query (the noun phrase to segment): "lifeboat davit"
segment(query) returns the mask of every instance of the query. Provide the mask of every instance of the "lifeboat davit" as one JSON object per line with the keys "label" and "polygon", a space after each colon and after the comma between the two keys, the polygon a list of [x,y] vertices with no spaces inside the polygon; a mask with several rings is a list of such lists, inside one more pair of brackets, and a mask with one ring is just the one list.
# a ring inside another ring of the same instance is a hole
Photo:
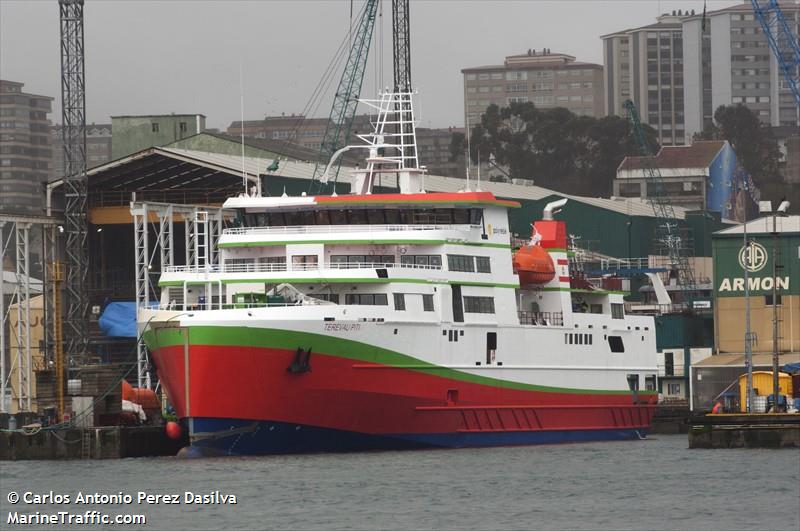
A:
{"label": "lifeboat davit", "polygon": [[512,261],[514,271],[518,274],[521,287],[534,284],[539,285],[547,283],[555,277],[555,267],[552,259],[548,251],[539,245],[527,245],[520,248],[514,255]]}

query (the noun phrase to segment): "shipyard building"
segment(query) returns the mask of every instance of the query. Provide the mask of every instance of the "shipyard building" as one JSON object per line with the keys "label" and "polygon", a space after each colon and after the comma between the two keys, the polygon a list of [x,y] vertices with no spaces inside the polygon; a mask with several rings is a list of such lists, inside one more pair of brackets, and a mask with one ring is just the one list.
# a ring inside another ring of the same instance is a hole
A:
{"label": "shipyard building", "polygon": [[[692,407],[696,410],[710,410],[715,401],[725,398],[738,399],[738,388],[727,390],[746,371],[745,352],[746,308],[748,303],[754,371],[772,371],[773,347],[773,319],[777,320],[777,349],[779,356],[779,366],[800,362],[800,215],[777,215],[758,218],[747,223],[747,243],[745,243],[744,225],[739,225],[716,232],[712,237],[714,280],[713,298],[715,355],[692,366]],[[756,395],[767,395],[772,393],[770,376],[770,389],[757,389]]]}

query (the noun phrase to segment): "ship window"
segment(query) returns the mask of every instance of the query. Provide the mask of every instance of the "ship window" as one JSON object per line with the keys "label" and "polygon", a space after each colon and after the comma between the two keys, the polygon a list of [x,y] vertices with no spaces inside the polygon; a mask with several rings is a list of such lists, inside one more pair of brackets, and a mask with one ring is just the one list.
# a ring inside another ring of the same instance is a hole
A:
{"label": "ship window", "polygon": [[330,221],[331,225],[343,225],[347,224],[347,211],[343,210],[335,210],[330,212]]}
{"label": "ship window", "polygon": [[435,223],[440,224],[451,224],[453,221],[453,213],[452,209],[435,209]]}
{"label": "ship window", "polygon": [[319,210],[315,212],[316,220],[316,225],[330,225],[330,212],[326,210]]}
{"label": "ship window", "polygon": [[320,300],[331,302],[337,304],[339,303],[339,294],[314,294],[313,297]]}
{"label": "ship window", "polygon": [[656,389],[656,377],[655,375],[645,376],[645,389],[649,391],[652,391]]}
{"label": "ship window", "polygon": [[623,341],[621,336],[616,336],[608,335],[608,341],[611,351],[615,353],[624,353],[624,346]]}
{"label": "ship window", "polygon": [[386,294],[346,294],[345,301],[346,305],[379,305],[384,306],[388,305],[388,298]]}
{"label": "ship window", "polygon": [[475,257],[476,263],[476,268],[477,272],[482,273],[491,273],[490,261],[489,257],[483,257],[479,256]]}
{"label": "ship window", "polygon": [[299,218],[302,225],[315,225],[315,216],[312,210],[301,211]]}
{"label": "ship window", "polygon": [[568,340],[569,334],[567,333],[565,333],[565,344],[568,344]]}
{"label": "ship window", "polygon": [[628,374],[627,376],[628,386],[629,384],[629,389],[634,392],[639,390],[639,375],[637,374]]}
{"label": "ship window", "polygon": [[422,295],[423,305],[423,310],[426,311],[434,311],[434,304],[433,295],[429,294],[424,294]]}
{"label": "ship window", "polygon": [[583,335],[581,334],[577,334],[577,343],[578,345],[582,345],[583,343]]}
{"label": "ship window", "polygon": [[385,219],[387,224],[399,224],[400,220],[399,211],[394,209],[389,209],[385,211]]}
{"label": "ship window", "polygon": [[474,256],[458,255],[447,255],[448,259],[448,268],[450,271],[465,272],[475,272]]}
{"label": "ship window", "polygon": [[465,209],[454,209],[453,216],[453,224],[469,224],[469,211]]}
{"label": "ship window", "polygon": [[594,335],[590,334],[588,336],[588,344],[591,345],[593,344],[593,336]]}
{"label": "ship window", "polygon": [[483,217],[483,211],[480,209],[470,209],[470,224],[475,225],[480,225],[482,221]]}
{"label": "ship window", "polygon": [[623,304],[619,303],[611,303],[611,313],[613,319],[624,319],[624,308]]}
{"label": "ship window", "polygon": [[277,212],[275,213],[271,213],[267,215],[267,226],[285,226],[286,224],[284,214],[281,212]]}
{"label": "ship window", "polygon": [[302,219],[299,212],[285,212],[286,224],[288,226],[298,226],[303,224]]}
{"label": "ship window", "polygon": [[348,210],[348,219],[350,224],[367,224],[367,214],[365,210],[360,209]]}
{"label": "ship window", "polygon": [[367,214],[368,224],[384,224],[385,222],[384,211],[380,209],[368,209]]}
{"label": "ship window", "polygon": [[293,270],[301,270],[318,269],[318,255],[298,255],[296,256],[292,256],[292,266]]}
{"label": "ship window", "polygon": [[597,314],[601,314],[603,313],[603,309],[602,304],[590,304],[590,313]]}
{"label": "ship window", "polygon": [[569,344],[572,345],[574,340],[573,335],[572,333],[571,333],[567,335],[569,335]]}
{"label": "ship window", "polygon": [[463,296],[464,306],[464,311],[467,313],[473,313],[494,314],[495,312],[494,301],[492,297]]}
{"label": "ship window", "polygon": [[406,309],[404,294],[402,293],[394,293],[393,296],[394,300],[394,304],[395,310],[400,311],[405,311]]}

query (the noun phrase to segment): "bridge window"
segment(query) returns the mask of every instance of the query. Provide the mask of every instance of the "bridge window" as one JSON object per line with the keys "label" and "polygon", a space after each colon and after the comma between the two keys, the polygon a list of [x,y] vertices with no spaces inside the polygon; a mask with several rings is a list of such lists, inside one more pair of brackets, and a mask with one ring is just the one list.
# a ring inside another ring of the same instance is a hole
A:
{"label": "bridge window", "polygon": [[345,299],[345,303],[348,305],[375,305],[388,306],[388,298],[386,294],[354,294],[346,294]]}
{"label": "bridge window", "polygon": [[437,268],[441,268],[442,264],[442,259],[440,255],[401,255],[401,265],[410,266],[414,266],[412,265]]}
{"label": "bridge window", "polygon": [[292,257],[292,268],[295,270],[301,270],[318,269],[318,255],[297,255]]}
{"label": "bridge window", "polygon": [[474,256],[458,255],[447,255],[448,259],[448,268],[450,271],[465,272],[475,272]]}
{"label": "bridge window", "polygon": [[611,303],[611,314],[613,319],[624,319],[624,305],[620,303]]}
{"label": "bridge window", "polygon": [[478,256],[475,257],[476,263],[476,268],[477,272],[482,273],[491,273],[490,261],[489,257],[484,257]]}
{"label": "bridge window", "polygon": [[464,305],[464,311],[467,313],[472,313],[495,314],[494,299],[491,297],[465,296],[463,297]]}
{"label": "bridge window", "polygon": [[384,266],[390,266],[394,264],[395,259],[393,255],[331,255],[330,260],[331,267],[340,268],[354,267],[359,264],[378,264]]}
{"label": "bridge window", "polygon": [[248,212],[241,210],[242,223],[248,227],[314,225],[359,225],[363,224],[380,225],[387,224],[392,225],[403,224],[407,225],[456,224],[464,224],[481,225],[483,213],[481,208],[402,208],[350,208],[351,209],[319,210],[314,211],[306,210],[279,212]]}

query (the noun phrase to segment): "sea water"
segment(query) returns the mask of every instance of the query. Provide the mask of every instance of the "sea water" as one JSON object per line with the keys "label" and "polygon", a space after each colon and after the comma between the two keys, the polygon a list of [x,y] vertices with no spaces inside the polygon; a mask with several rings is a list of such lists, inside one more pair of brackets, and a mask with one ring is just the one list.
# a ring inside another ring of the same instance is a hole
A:
{"label": "sea water", "polygon": [[[0,528],[58,528],[44,525],[9,525],[9,515],[64,513],[86,515],[91,511],[107,515],[144,515],[147,524],[99,526],[108,528],[181,529],[601,529],[800,530],[800,452],[796,450],[688,450],[686,436],[657,436],[641,441],[480,449],[353,453],[186,460],[173,458],[71,461],[0,462]],[[8,502],[10,493],[38,495],[51,503]]]}

